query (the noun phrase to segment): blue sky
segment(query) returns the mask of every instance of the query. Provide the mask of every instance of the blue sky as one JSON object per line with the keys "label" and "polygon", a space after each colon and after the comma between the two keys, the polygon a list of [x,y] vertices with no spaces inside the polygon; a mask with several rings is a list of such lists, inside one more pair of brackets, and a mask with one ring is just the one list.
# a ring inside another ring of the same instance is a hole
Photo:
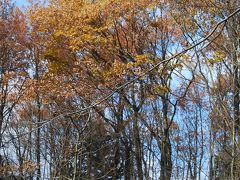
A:
{"label": "blue sky", "polygon": [[28,0],[15,0],[12,2],[15,2],[17,6],[21,6],[19,7],[24,6],[28,4]]}

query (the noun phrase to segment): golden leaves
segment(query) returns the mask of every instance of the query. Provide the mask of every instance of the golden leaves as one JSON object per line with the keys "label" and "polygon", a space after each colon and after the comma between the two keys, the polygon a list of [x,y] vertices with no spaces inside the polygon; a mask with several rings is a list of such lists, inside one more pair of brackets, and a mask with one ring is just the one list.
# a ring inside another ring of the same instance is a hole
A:
{"label": "golden leaves", "polygon": [[135,61],[134,66],[139,66],[145,63],[148,63],[150,59],[148,54],[144,54],[140,55],[135,56],[135,58],[134,58],[136,62]]}
{"label": "golden leaves", "polygon": [[170,90],[168,86],[163,86],[157,85],[159,86],[154,86],[152,89],[152,90],[154,94],[163,95],[168,92],[170,91],[168,90]]}
{"label": "golden leaves", "polygon": [[[94,2],[78,0],[79,1],[69,0],[52,0],[47,7],[41,6],[36,7],[35,11],[31,10],[30,17],[31,21],[36,28],[34,31],[41,31],[44,38],[44,53],[48,63],[48,73],[53,74],[53,78],[66,85],[63,80],[71,82],[69,74],[73,74],[78,73],[77,77],[81,76],[83,85],[82,87],[86,88],[85,84],[89,84],[93,87],[105,85],[106,86],[122,80],[127,76],[135,76],[140,75],[149,67],[153,66],[152,50],[149,44],[156,42],[156,43],[166,41],[168,37],[170,41],[178,41],[182,34],[178,25],[172,16],[171,12],[167,12],[161,14],[162,8],[157,1],[145,0],[132,0],[128,1],[116,0],[103,0]],[[176,68],[181,69],[183,64],[177,63],[164,68],[165,74],[169,69]],[[160,93],[167,92],[166,88],[156,90]],[[155,12],[156,18],[152,17]],[[185,61],[187,58],[182,57]]]}
{"label": "golden leaves", "polygon": [[215,51],[212,56],[212,58],[208,58],[206,62],[210,64],[211,65],[213,65],[222,61],[223,61],[223,60],[226,56],[224,52],[222,51]]}

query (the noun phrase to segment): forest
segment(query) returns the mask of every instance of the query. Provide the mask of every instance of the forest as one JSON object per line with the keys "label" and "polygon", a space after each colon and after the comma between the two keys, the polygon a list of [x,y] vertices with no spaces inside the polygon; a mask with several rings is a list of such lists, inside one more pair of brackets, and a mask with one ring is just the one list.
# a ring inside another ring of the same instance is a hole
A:
{"label": "forest", "polygon": [[240,176],[240,0],[32,0],[20,7],[15,0],[0,0],[0,179],[5,180],[172,180],[238,180]]}

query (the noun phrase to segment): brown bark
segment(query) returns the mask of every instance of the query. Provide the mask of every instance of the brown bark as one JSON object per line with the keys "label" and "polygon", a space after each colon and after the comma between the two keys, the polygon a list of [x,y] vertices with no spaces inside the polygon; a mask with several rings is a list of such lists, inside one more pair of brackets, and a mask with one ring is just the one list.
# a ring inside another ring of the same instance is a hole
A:
{"label": "brown bark", "polygon": [[168,106],[166,97],[164,97],[162,98],[163,110],[164,127],[164,131],[163,135],[164,135],[162,142],[161,149],[161,161],[160,163],[161,167],[161,171],[160,180],[170,180],[171,178],[172,170],[172,166],[171,149],[171,145],[169,135],[169,129],[167,119],[168,121]]}

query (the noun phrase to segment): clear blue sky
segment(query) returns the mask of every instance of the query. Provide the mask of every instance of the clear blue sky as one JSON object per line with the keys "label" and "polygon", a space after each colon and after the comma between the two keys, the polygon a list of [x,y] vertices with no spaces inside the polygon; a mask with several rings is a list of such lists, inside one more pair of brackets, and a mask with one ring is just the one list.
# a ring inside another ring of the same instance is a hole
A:
{"label": "clear blue sky", "polygon": [[17,6],[21,6],[19,7],[23,6],[26,6],[28,4],[28,0],[13,0],[13,2],[15,2]]}

